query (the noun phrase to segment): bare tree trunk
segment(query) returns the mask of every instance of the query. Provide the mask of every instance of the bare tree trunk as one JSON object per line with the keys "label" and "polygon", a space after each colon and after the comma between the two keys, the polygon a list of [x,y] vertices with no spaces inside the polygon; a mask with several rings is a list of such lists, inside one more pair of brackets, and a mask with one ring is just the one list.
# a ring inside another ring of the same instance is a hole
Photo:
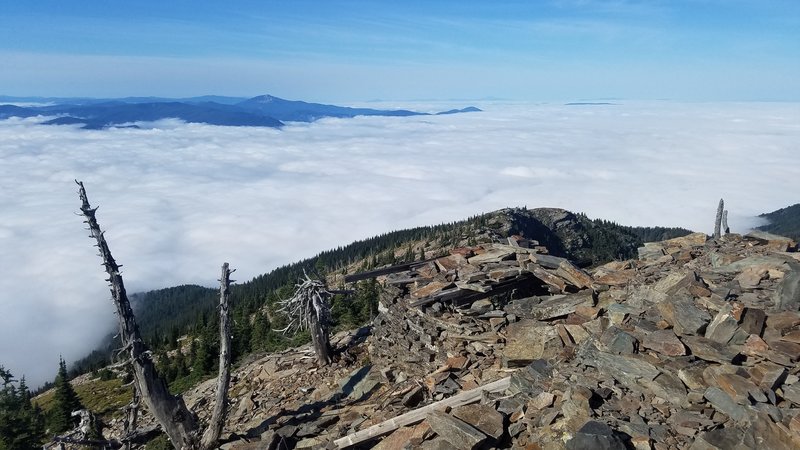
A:
{"label": "bare tree trunk", "polygon": [[728,210],[724,210],[723,212],[722,221],[722,228],[725,234],[729,234],[730,232],[730,228],[729,228],[727,219],[728,217]]}
{"label": "bare tree trunk", "polygon": [[714,236],[715,239],[720,239],[721,235],[721,224],[723,215],[724,207],[724,202],[722,198],[720,200],[717,211],[715,223]]}
{"label": "bare tree trunk", "polygon": [[324,280],[313,280],[305,274],[305,279],[300,281],[296,286],[293,296],[278,303],[282,306],[279,310],[287,315],[289,323],[286,327],[277,331],[285,332],[297,330],[309,330],[312,339],[312,343],[320,365],[329,365],[332,360],[328,331],[330,323],[330,307],[328,299],[333,295],[328,291]]}
{"label": "bare tree trunk", "polygon": [[309,318],[309,329],[312,339],[312,343],[320,365],[330,365],[332,360],[330,344],[327,327],[322,324],[316,314],[312,314]]}
{"label": "bare tree trunk", "polygon": [[220,343],[219,366],[216,388],[215,402],[210,421],[203,435],[201,442],[201,449],[208,449],[215,448],[221,434],[224,425],[227,409],[228,393],[230,377],[231,354],[230,350],[231,344],[231,330],[229,309],[230,287],[230,275],[233,271],[229,269],[227,262],[222,265],[222,272],[220,280]]}
{"label": "bare tree trunk", "polygon": [[134,435],[137,428],[139,403],[140,398],[136,386],[133,386],[132,399],[131,403],[125,407],[126,413],[124,424],[124,433],[125,450],[131,450],[131,441],[130,437]]}
{"label": "bare tree trunk", "polygon": [[112,297],[117,310],[121,341],[125,350],[129,352],[133,375],[138,391],[148,409],[161,426],[176,449],[196,449],[199,431],[194,415],[188,410],[182,398],[171,395],[163,379],[158,376],[148,350],[141,338],[133,312],[129,302],[119,268],[110,251],[100,227],[95,217],[96,208],[91,208],[82,182],[76,181],[80,188],[81,211],[85,218],[92,236],[96,241],[110,284]]}

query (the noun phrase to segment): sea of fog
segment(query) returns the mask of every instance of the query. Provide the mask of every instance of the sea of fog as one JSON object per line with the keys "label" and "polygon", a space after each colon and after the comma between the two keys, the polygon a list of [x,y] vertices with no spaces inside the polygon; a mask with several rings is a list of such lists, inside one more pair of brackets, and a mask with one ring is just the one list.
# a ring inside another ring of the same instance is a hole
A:
{"label": "sea of fog", "polygon": [[[332,118],[309,124],[290,124],[282,129],[207,126],[168,120],[142,125],[146,128],[88,131],[69,126],[40,126],[41,118],[0,120],[0,268],[0,363],[35,385],[55,376],[60,353],[70,362],[84,355],[115,323],[101,264],[77,213],[79,204],[73,179],[83,179],[116,259],[122,263],[129,292],[189,283],[215,285],[221,262],[229,261],[242,281],[320,251],[391,230],[455,220],[508,206],[561,207],[629,225],[679,226],[710,233],[718,200],[724,196],[733,231],[747,231],[758,214],[799,202],[800,174],[797,152],[800,141],[800,105],[793,103],[685,104],[660,102],[586,106],[520,103],[477,103],[485,112],[444,116]],[[367,106],[444,110],[464,104],[372,104]]]}

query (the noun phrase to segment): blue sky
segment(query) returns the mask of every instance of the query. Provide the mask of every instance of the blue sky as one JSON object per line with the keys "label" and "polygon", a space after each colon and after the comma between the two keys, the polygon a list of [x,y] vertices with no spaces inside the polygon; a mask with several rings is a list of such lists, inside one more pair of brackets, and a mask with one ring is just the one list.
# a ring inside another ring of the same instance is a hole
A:
{"label": "blue sky", "polygon": [[233,1],[35,1],[0,0],[0,94],[27,96],[116,96],[139,95],[182,96],[213,94],[247,96],[269,93],[289,98],[335,101],[363,101],[373,99],[440,99],[496,97],[521,100],[565,100],[603,98],[668,99],[700,101],[727,100],[800,100],[800,2],[793,0],[706,0],[678,1],[590,0],[516,1]]}

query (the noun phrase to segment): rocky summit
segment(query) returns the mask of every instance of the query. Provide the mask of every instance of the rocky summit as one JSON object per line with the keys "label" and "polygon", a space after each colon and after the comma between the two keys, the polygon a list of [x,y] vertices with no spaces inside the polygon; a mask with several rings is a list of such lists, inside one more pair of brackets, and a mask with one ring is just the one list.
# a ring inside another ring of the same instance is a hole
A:
{"label": "rocky summit", "polygon": [[[509,448],[550,449],[800,449],[800,254],[792,240],[760,232],[747,235],[727,234],[715,240],[699,233],[640,247],[637,260],[614,261],[588,270],[552,253],[538,242],[515,235],[503,241],[453,249],[448,255],[360,275],[377,277],[383,287],[379,312],[371,326],[334,336],[335,362],[319,368],[310,346],[268,355],[240,367],[234,373],[224,449],[316,448],[444,449]],[[186,402],[206,420],[213,389],[213,379],[185,394]]]}

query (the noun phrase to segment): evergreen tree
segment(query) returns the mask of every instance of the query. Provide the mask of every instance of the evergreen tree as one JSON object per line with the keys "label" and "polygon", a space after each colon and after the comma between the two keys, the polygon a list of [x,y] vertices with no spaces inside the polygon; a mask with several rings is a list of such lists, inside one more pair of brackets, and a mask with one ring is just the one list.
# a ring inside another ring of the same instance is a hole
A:
{"label": "evergreen tree", "polygon": [[48,420],[48,428],[51,433],[60,433],[71,429],[75,426],[75,422],[71,414],[74,411],[84,409],[76,393],[69,382],[67,373],[66,362],[60,357],[59,368],[54,384],[55,393],[54,394],[53,406],[50,412]]}
{"label": "evergreen tree", "polygon": [[267,344],[271,330],[271,326],[267,316],[260,312],[255,313],[255,318],[251,335],[251,343],[250,345],[252,349],[261,351],[266,349]]}
{"label": "evergreen tree", "polygon": [[244,309],[234,310],[233,319],[233,327],[232,352],[232,358],[235,362],[252,351],[251,342],[252,325],[250,323],[249,316]]}
{"label": "evergreen tree", "polygon": [[23,377],[20,381],[18,386],[14,386],[11,374],[0,365],[0,379],[2,383],[0,390],[0,450],[26,450],[38,448],[41,444],[43,434],[43,423],[41,410],[30,403],[30,393]]}
{"label": "evergreen tree", "polygon": [[195,381],[202,379],[205,375],[209,374],[216,368],[216,364],[219,351],[219,343],[218,336],[215,332],[216,324],[212,321],[206,323],[205,327],[200,332],[200,337],[195,343],[195,352],[192,364],[192,376]]}

